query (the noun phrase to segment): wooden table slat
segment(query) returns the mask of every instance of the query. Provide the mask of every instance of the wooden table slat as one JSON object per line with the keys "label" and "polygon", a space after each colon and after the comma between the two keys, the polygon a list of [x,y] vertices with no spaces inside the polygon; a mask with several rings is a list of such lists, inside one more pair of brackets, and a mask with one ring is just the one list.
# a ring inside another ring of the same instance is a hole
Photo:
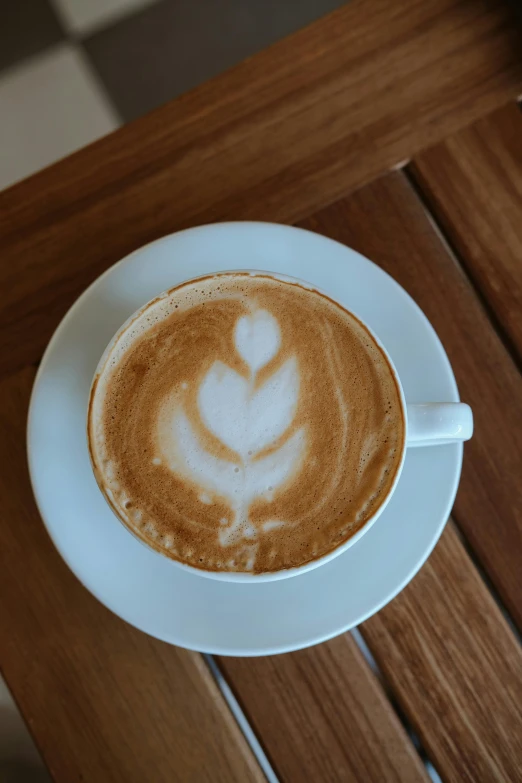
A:
{"label": "wooden table slat", "polygon": [[414,158],[413,172],[434,212],[463,260],[467,270],[492,308],[518,355],[522,360],[522,111],[515,103],[484,117]]}
{"label": "wooden table slat", "polygon": [[344,7],[190,93],[0,195],[0,250],[3,262],[0,271],[0,374],[37,361],[60,317],[85,286],[113,262],[148,241],[185,226],[220,219],[250,218],[290,222],[300,219],[518,95],[522,90],[521,33],[507,4],[491,0],[412,0],[353,0]]}
{"label": "wooden table slat", "polygon": [[292,654],[252,659],[220,658],[220,666],[271,760],[281,783],[296,783],[300,781],[341,781],[345,783],[394,781],[405,783],[429,780],[423,764],[390,705],[380,686],[349,633],[327,643]]}
{"label": "wooden table slat", "polygon": [[522,460],[522,378],[510,355],[492,326],[470,283],[448,253],[434,230],[413,190],[402,174],[396,173],[380,179],[306,221],[303,225],[350,245],[375,261],[401,283],[423,309],[440,336],[454,369],[462,399],[472,405],[475,419],[475,436],[465,447],[463,471],[455,509],[456,519],[516,622],[522,627],[522,484],[519,477]]}
{"label": "wooden table slat", "polygon": [[36,509],[27,473],[25,449],[25,425],[27,402],[35,371],[26,369],[0,383],[0,496],[3,500],[0,533],[0,594],[2,598],[0,653],[2,671],[56,783],[85,780],[100,783],[180,781],[184,783],[266,781],[252,753],[201,656],[154,640],[117,618],[95,600],[73,576],[52,545]]}
{"label": "wooden table slat", "polygon": [[361,631],[392,688],[399,703],[418,734],[425,749],[443,780],[449,783],[515,783],[522,780],[522,711],[522,653],[521,648],[470,560],[450,522],[435,550],[419,574],[397,599],[363,625]]}

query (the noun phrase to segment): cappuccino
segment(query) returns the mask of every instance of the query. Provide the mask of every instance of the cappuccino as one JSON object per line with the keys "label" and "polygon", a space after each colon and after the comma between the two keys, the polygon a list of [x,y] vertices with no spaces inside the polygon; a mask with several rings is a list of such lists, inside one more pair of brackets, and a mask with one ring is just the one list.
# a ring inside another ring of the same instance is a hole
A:
{"label": "cappuccino", "polygon": [[91,390],[88,421],[90,455],[97,482],[114,512],[135,535],[168,557],[207,571],[265,573],[301,566],[326,555],[355,534],[386,500],[401,462],[405,435],[404,414],[396,378],[381,348],[357,318],[323,294],[303,285],[263,274],[229,273],[210,276],[183,284],[152,301],[122,328],[103,358]]}

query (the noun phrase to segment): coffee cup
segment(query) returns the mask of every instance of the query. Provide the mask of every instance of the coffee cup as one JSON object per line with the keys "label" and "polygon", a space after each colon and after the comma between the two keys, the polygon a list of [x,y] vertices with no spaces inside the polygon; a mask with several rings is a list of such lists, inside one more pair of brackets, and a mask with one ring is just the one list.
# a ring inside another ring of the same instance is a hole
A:
{"label": "coffee cup", "polygon": [[366,323],[327,294],[301,280],[259,271],[232,271],[195,279],[157,296],[128,319],[108,345],[95,373],[90,396],[87,431],[92,467],[101,491],[120,522],[140,541],[178,566],[210,578],[238,582],[261,582],[298,575],[326,563],[356,543],[382,514],[399,482],[407,448],[438,446],[470,439],[473,428],[472,410],[466,404],[450,402],[407,403],[398,374],[384,346]]}

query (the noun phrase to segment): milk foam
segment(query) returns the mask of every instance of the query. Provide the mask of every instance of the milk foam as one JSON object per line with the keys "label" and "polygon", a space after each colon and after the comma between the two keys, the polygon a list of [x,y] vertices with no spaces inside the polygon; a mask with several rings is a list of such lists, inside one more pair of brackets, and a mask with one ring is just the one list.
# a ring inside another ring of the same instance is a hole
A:
{"label": "milk foam", "polygon": [[[183,394],[177,391],[178,400],[171,398],[165,403],[158,419],[158,443],[163,456],[171,470],[199,487],[201,502],[212,503],[215,495],[225,498],[233,510],[232,524],[218,530],[220,544],[227,546],[241,537],[254,538],[256,531],[249,521],[249,506],[257,497],[271,502],[275,494],[298,469],[302,462],[306,443],[305,428],[301,428],[285,441],[284,436],[293,421],[299,397],[299,374],[296,356],[290,357],[261,384],[257,383],[259,371],[275,357],[281,345],[279,322],[266,310],[255,310],[249,315],[239,317],[234,330],[235,347],[249,369],[245,377],[221,361],[215,361],[204,377],[197,392],[198,410],[203,424],[216,438],[233,452],[231,460],[221,459],[209,453],[195,433],[183,406]],[[272,447],[282,440],[277,449]]]}
{"label": "milk foam", "polygon": [[209,570],[273,571],[294,566],[323,555],[355,532],[384,500],[399,466],[405,427],[397,385],[384,355],[357,319],[319,293],[266,276],[235,273],[194,281],[161,296],[126,324],[105,358],[91,396],[89,426],[91,456],[98,483],[115,512],[137,535],[172,558]]}

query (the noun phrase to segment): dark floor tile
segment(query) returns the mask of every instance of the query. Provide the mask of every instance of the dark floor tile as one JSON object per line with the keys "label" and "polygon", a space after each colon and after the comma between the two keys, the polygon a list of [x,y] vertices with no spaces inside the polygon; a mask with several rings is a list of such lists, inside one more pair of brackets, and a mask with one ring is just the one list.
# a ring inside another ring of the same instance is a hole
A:
{"label": "dark floor tile", "polygon": [[155,5],[87,38],[84,43],[87,52],[98,71],[114,103],[125,120],[130,120],[173,98],[343,4],[340,0],[162,0]]}
{"label": "dark floor tile", "polygon": [[64,38],[64,33],[50,3],[46,0],[0,0],[0,71],[16,63],[49,47]]}

